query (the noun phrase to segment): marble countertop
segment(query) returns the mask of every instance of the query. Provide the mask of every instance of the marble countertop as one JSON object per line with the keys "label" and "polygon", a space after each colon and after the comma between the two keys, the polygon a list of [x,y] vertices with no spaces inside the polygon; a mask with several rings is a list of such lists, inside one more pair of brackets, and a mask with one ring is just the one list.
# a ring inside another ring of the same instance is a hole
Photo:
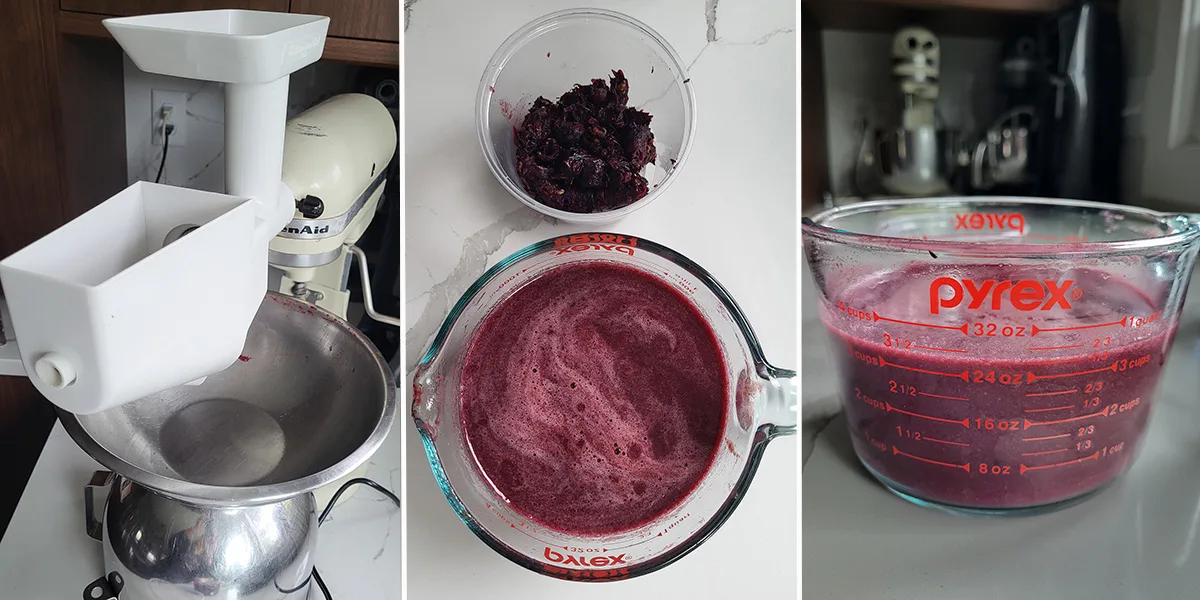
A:
{"label": "marble countertop", "polygon": [[839,415],[836,383],[816,305],[812,279],[802,274],[803,425],[802,429],[803,593],[805,598],[869,600],[945,599],[1123,600],[1196,598],[1200,587],[1200,469],[1195,468],[1200,448],[1200,292],[1194,284],[1158,391],[1144,448],[1130,471],[1102,494],[1070,508],[1033,517],[991,519],[953,516],[907,503],[888,492],[861,467],[854,456],[844,418]]}
{"label": "marble countertop", "polygon": [[[104,468],[78,448],[60,424],[56,422],[0,545],[0,599],[79,599],[86,585],[104,574],[102,545],[87,536],[84,526],[84,488],[94,471]],[[393,504],[374,491],[359,485],[353,496],[335,507],[320,531],[315,563],[333,596],[367,600],[399,599],[401,595],[401,513]],[[397,493],[401,488],[401,437],[398,429],[393,431],[371,460],[366,476]],[[320,600],[319,590],[310,597]]]}
{"label": "marble countertop", "polygon": [[[796,366],[796,307],[795,64],[795,2],[718,3],[711,0],[637,2],[610,0],[591,3],[625,12],[657,29],[688,63],[699,109],[693,152],[669,191],[643,210],[603,229],[638,236],[668,245],[706,267],[731,291],[754,324],[769,358],[781,366]],[[453,303],[488,266],[532,242],[585,228],[546,220],[507,194],[488,170],[477,140],[474,119],[474,94],[487,61],[509,34],[536,17],[571,5],[562,1],[536,0],[519,3],[480,3],[463,0],[412,3],[407,9],[406,52],[412,57],[406,67],[406,370],[411,370]],[[408,593],[410,598],[558,599],[563,598],[793,598],[797,587],[796,438],[773,441],[747,496],[731,519],[705,544],[679,562],[659,572],[629,581],[598,585],[562,582],[524,570],[487,548],[459,520],[435,484],[410,417],[406,424]]]}

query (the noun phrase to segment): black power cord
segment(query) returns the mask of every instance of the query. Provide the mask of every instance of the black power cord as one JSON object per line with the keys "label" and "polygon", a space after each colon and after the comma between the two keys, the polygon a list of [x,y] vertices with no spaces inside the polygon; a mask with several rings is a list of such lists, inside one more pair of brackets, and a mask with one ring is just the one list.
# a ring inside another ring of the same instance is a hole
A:
{"label": "black power cord", "polygon": [[[395,504],[397,508],[401,508],[401,501],[396,495],[378,483],[368,478],[355,478],[346,482],[338,489],[320,515],[317,522],[319,526],[325,522],[332,510],[336,505],[341,495],[349,488],[355,485],[367,485],[385,496]],[[327,600],[333,600],[332,596],[315,566],[313,567],[312,576]]]}
{"label": "black power cord", "polygon": [[155,183],[159,183],[163,174],[169,148],[169,142],[170,136],[173,132],[175,127],[173,124],[166,124],[165,126],[163,140],[163,149],[160,163],[155,180]]}

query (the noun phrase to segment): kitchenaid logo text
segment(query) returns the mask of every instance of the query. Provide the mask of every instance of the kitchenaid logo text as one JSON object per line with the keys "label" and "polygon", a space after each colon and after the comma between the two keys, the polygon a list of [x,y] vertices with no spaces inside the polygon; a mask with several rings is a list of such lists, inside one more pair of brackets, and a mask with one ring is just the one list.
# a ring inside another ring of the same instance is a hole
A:
{"label": "kitchenaid logo text", "polygon": [[546,547],[544,550],[544,555],[547,560],[553,563],[586,567],[607,567],[620,564],[626,564],[625,560],[626,554],[603,556],[597,556],[589,559],[588,557],[561,553]]}
{"label": "kitchenaid logo text", "polygon": [[968,213],[964,214],[955,214],[954,231],[965,230],[969,231],[982,230],[1010,230],[1025,234],[1025,221],[1024,216],[1018,213]]}
{"label": "kitchenaid logo text", "polygon": [[[987,302],[992,310],[1000,310],[1005,304],[1020,311],[1049,310],[1056,307],[1066,309],[1071,309],[1070,299],[1077,299],[1082,295],[1079,289],[1071,290],[1073,280],[1058,282],[1050,280],[1033,280],[1001,281],[989,279],[978,282],[971,279],[959,279],[941,276],[930,283],[929,293],[931,314],[938,314],[941,308],[958,308],[965,300],[969,301],[966,309],[981,309]],[[949,297],[944,297],[943,290],[949,290]]]}
{"label": "kitchenaid logo text", "polygon": [[329,225],[319,226],[312,226],[306,225],[302,227],[284,227],[283,232],[290,234],[307,234],[311,235],[328,233],[329,229]]}
{"label": "kitchenaid logo text", "polygon": [[556,256],[572,252],[579,252],[591,250],[613,251],[620,252],[633,256],[637,243],[637,238],[611,234],[579,234],[575,235],[556,238],[554,244],[557,251]]}

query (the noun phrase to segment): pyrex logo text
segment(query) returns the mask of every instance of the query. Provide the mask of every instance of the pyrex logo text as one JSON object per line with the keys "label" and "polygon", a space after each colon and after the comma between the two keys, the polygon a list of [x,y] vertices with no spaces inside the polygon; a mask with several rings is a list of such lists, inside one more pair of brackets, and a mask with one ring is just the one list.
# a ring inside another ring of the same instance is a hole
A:
{"label": "pyrex logo text", "polygon": [[[931,314],[938,314],[941,308],[958,308],[965,300],[969,300],[967,309],[980,309],[990,300],[990,307],[996,311],[1006,304],[1020,311],[1047,310],[1056,307],[1067,309],[1071,308],[1068,292],[1073,284],[1073,280],[1058,282],[1050,280],[1035,280],[1001,281],[989,279],[979,282],[969,279],[960,280],[949,277],[939,277],[931,282],[929,292]],[[942,297],[942,289],[949,289],[950,297]],[[1073,297],[1080,297],[1077,292]]]}
{"label": "pyrex logo text", "polygon": [[638,242],[637,238],[611,234],[578,234],[567,237],[555,238],[556,256],[572,252],[579,252],[591,250],[600,250],[621,252],[633,256]]}
{"label": "pyrex logo text", "polygon": [[589,557],[560,553],[547,547],[544,550],[544,555],[547,560],[551,562],[567,565],[573,565],[585,567],[606,567],[625,563],[626,554],[623,553],[615,556],[597,556],[589,559]]}
{"label": "pyrex logo text", "polygon": [[967,213],[955,215],[954,231],[963,230],[1013,230],[1023,234],[1025,226],[1024,216],[1019,213]]}

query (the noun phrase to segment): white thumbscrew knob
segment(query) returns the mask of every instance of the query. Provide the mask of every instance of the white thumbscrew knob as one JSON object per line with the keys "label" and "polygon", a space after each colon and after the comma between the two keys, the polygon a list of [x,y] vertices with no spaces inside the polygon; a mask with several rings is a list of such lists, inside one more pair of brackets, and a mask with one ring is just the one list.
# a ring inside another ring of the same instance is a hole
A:
{"label": "white thumbscrew knob", "polygon": [[35,363],[35,371],[40,380],[51,387],[57,389],[64,388],[74,383],[77,377],[75,369],[65,357],[58,353],[50,352],[40,357]]}

